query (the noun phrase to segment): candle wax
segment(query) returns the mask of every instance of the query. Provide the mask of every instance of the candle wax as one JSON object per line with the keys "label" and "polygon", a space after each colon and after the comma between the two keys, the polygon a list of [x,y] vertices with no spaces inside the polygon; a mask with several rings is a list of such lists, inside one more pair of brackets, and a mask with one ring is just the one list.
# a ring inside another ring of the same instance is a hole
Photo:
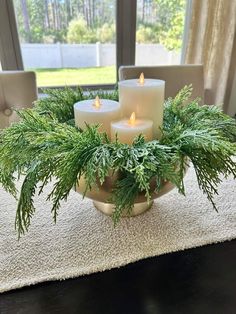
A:
{"label": "candle wax", "polygon": [[119,97],[121,108],[122,116],[130,116],[132,112],[136,112],[137,118],[149,119],[153,121],[153,125],[154,137],[159,139],[161,135],[160,128],[163,122],[163,114],[164,94],[165,82],[161,80],[149,79],[144,78],[144,83],[139,83],[138,79],[125,80],[119,82]]}
{"label": "candle wax", "polygon": [[143,134],[145,138],[146,141],[151,141],[153,138],[153,122],[150,120],[146,120],[136,119],[134,123],[131,124],[129,119],[124,119],[119,121],[111,123],[111,139],[114,141],[116,138],[116,134],[118,137],[118,139],[121,143],[132,144],[135,137],[141,134]]}
{"label": "candle wax", "polygon": [[94,106],[95,100],[91,99],[90,100],[86,100],[78,102],[74,105],[75,121],[75,125],[82,129],[86,129],[86,124],[91,125],[100,124],[99,132],[106,132],[109,138],[110,136],[110,126],[111,122],[120,119],[121,115],[120,104],[115,101],[107,99],[101,99],[100,101],[101,105],[98,107]]}

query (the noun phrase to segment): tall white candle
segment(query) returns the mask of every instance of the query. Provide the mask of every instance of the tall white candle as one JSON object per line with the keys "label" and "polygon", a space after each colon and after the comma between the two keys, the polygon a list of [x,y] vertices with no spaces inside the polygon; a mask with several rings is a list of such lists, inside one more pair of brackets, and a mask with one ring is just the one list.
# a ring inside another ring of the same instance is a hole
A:
{"label": "tall white candle", "polygon": [[116,122],[112,122],[111,125],[111,139],[114,140],[118,137],[118,139],[121,143],[132,144],[135,137],[141,134],[143,134],[146,141],[151,141],[153,138],[153,123],[151,120],[137,119],[135,117],[135,113],[133,112],[130,118],[131,119],[124,119]]}
{"label": "tall white candle", "polygon": [[143,118],[152,120],[154,129],[154,138],[160,138],[161,134],[159,127],[161,127],[163,122],[163,107],[164,101],[165,81],[153,79],[145,79],[142,73],[139,79],[134,79],[121,81],[118,83],[119,87],[119,99],[121,107],[122,116],[130,116],[134,112],[136,113],[137,117],[143,119]]}
{"label": "tall white candle", "polygon": [[118,102],[107,99],[99,99],[97,96],[95,100],[85,100],[78,102],[74,104],[75,125],[81,128],[81,129],[85,129],[87,124],[89,125],[100,124],[99,132],[106,132],[109,138],[110,136],[110,127],[111,121],[117,120],[121,118],[121,114],[120,105]]}

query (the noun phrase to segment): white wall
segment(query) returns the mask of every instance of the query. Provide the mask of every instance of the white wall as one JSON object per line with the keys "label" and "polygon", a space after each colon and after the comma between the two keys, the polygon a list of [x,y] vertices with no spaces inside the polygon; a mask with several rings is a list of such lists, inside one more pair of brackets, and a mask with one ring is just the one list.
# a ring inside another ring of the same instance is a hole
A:
{"label": "white wall", "polygon": [[78,67],[91,67],[96,66],[96,44],[92,45],[79,45],[57,44],[22,44],[21,46],[23,59],[25,68],[55,68]]}
{"label": "white wall", "polygon": [[97,46],[100,46],[100,66],[108,66],[115,65],[116,63],[116,45],[114,44],[103,44],[97,43]]}
{"label": "white wall", "polygon": [[180,64],[180,60],[181,56],[180,52],[178,53],[170,51],[169,51],[163,46],[159,44],[136,44],[136,60],[135,64],[138,65],[142,66],[157,65],[178,64]]}
{"label": "white wall", "polygon": [[[59,44],[22,44],[21,46],[24,65],[25,69],[32,68],[81,68],[85,67],[108,66],[116,64],[116,44],[99,44],[101,43],[93,44]],[[180,64],[180,53],[176,53],[168,51],[161,45],[157,44],[137,44],[136,65],[147,65],[170,64]]]}
{"label": "white wall", "polygon": [[60,50],[58,45],[56,44],[49,44],[45,45],[37,44],[22,44],[21,46],[23,59],[25,68],[36,68],[34,67],[41,68],[55,68],[59,65],[61,61],[60,54]]}

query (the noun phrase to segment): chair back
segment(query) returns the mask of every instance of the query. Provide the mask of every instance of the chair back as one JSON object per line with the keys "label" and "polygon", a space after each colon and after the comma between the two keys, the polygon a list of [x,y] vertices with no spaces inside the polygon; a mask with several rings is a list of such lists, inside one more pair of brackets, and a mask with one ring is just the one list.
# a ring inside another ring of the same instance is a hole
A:
{"label": "chair back", "polygon": [[204,86],[203,65],[168,65],[166,66],[121,66],[119,69],[119,79],[124,80],[138,78],[143,71],[145,78],[161,79],[165,81],[165,98],[174,97],[178,92],[181,89],[186,85],[192,84],[193,92],[191,98],[192,99],[199,97],[202,99],[201,103],[204,103]]}
{"label": "chair back", "polygon": [[20,120],[14,110],[15,109],[29,108],[32,107],[32,103],[37,99],[37,91],[36,76],[34,72],[14,71],[4,71],[0,73],[0,129],[10,126],[11,123]]}

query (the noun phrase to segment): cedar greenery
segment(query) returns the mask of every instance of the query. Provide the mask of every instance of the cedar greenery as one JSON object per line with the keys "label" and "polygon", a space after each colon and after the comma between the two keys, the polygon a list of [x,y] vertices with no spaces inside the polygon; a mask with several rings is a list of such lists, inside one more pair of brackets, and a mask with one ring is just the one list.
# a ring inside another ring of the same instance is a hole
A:
{"label": "cedar greenery", "polygon": [[[95,97],[95,93],[83,92],[79,87],[75,90],[68,88],[61,90],[47,90],[48,97],[37,101],[33,109],[27,109],[18,111],[22,121],[2,131],[0,142],[0,182],[6,190],[18,199],[15,223],[19,236],[25,233],[30,226],[31,218],[35,211],[34,202],[34,195],[42,193],[44,187],[53,179],[55,183],[48,197],[52,204],[52,212],[55,222],[62,201],[67,199],[70,192],[78,183],[79,177],[84,176],[86,180],[86,190],[90,189],[97,184],[97,180],[102,184],[111,171],[120,173],[110,200],[116,205],[113,220],[116,225],[124,211],[131,212],[136,196],[141,192],[145,193],[147,200],[151,198],[150,180],[155,180],[157,192],[161,189],[163,180],[167,180],[175,184],[180,193],[184,194],[184,184],[183,180],[186,160],[190,160],[194,166],[200,189],[205,193],[215,209],[214,196],[217,192],[218,184],[222,181],[222,176],[226,177],[231,174],[236,178],[236,164],[233,158],[236,152],[236,121],[225,114],[215,106],[198,106],[198,99],[188,102],[191,92],[191,86],[182,88],[175,98],[170,98],[165,102],[164,111],[164,118],[161,141],[156,140],[146,143],[141,135],[135,139],[132,146],[120,143],[118,140],[111,142],[106,135],[98,133],[98,126],[89,126],[83,131],[75,127],[74,122],[73,104],[78,101]],[[118,99],[117,90],[111,93],[101,91],[97,94],[102,98]],[[19,195],[14,183],[23,175],[24,178]]]}

